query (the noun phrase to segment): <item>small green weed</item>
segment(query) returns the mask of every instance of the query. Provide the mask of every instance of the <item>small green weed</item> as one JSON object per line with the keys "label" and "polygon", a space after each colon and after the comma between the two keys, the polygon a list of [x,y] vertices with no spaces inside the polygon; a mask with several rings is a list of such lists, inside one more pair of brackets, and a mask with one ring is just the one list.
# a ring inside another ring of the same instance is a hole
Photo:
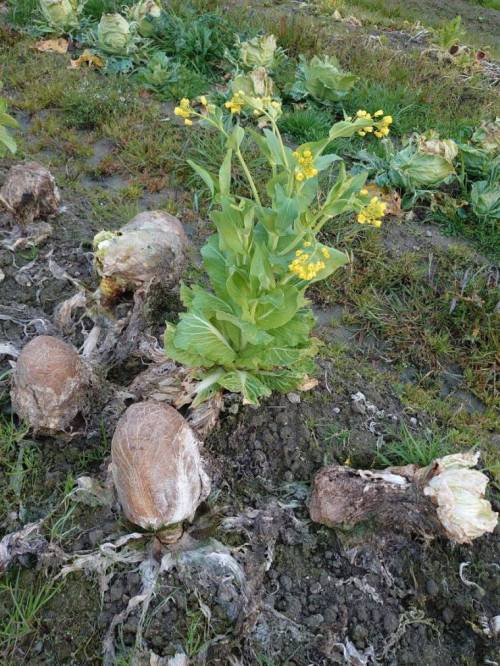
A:
{"label": "small green weed", "polygon": [[327,134],[333,122],[331,115],[324,111],[312,107],[285,113],[280,120],[279,124],[280,130],[291,137],[299,143],[304,143],[310,141],[317,141]]}
{"label": "small green weed", "polygon": [[432,432],[429,432],[423,435],[417,435],[410,431],[405,424],[396,436],[395,440],[388,443],[384,443],[382,449],[377,451],[375,463],[378,466],[405,465],[414,464],[421,466],[427,466],[435,459],[452,453],[454,449],[450,443],[448,437],[444,437]]}
{"label": "small green weed", "polygon": [[15,574],[8,573],[0,582],[0,595],[5,605],[5,609],[9,608],[8,614],[0,627],[0,647],[6,655],[12,652],[19,642],[38,628],[38,616],[41,610],[61,589],[62,583],[57,585],[51,580],[43,580],[39,579],[33,584],[28,585],[22,580],[20,570]]}
{"label": "small green weed", "polygon": [[201,611],[202,610],[190,610],[188,609],[186,613],[186,621],[187,625],[186,634],[184,641],[184,646],[185,652],[189,658],[193,658],[198,655],[206,642],[208,637],[208,625],[207,620]]}

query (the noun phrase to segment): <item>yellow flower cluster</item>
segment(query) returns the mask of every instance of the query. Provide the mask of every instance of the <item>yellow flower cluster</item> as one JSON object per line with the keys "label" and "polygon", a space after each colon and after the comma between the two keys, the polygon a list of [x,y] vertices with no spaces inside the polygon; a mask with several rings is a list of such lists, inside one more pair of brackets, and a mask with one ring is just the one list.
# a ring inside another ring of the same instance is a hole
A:
{"label": "yellow flower cluster", "polygon": [[244,92],[240,91],[235,93],[231,99],[225,103],[225,107],[230,110],[231,114],[239,114],[241,111],[245,103],[243,96]]}
{"label": "yellow flower cluster", "polygon": [[184,118],[184,123],[187,125],[192,125],[192,121],[190,119],[191,114],[192,116],[193,111],[190,105],[190,100],[187,98],[182,98],[180,101],[179,106],[175,107],[174,112],[175,115]]}
{"label": "yellow flower cluster", "polygon": [[[358,110],[356,114],[356,119],[365,119],[368,123],[366,127],[358,131],[359,136],[364,136],[368,133],[373,132],[376,137],[380,139],[388,135],[390,130],[389,128],[393,121],[393,117],[389,115],[385,116],[383,110],[379,110],[374,113],[373,116],[365,110]],[[380,120],[375,120],[376,118],[380,118]]]}
{"label": "yellow flower cluster", "polygon": [[382,222],[381,218],[384,216],[387,206],[385,202],[381,201],[378,197],[374,196],[370,201],[359,213],[356,220],[361,224],[368,224],[378,228],[381,226]]}
{"label": "yellow flower cluster", "polygon": [[293,157],[297,160],[298,164],[295,170],[295,177],[297,181],[301,182],[317,175],[319,171],[314,166],[314,159],[311,150],[304,150],[302,151],[297,151],[293,152]]}
{"label": "yellow flower cluster", "polygon": [[[312,255],[307,252],[303,249],[299,249],[295,252],[296,257],[289,265],[289,270],[303,280],[311,280],[315,278],[319,272],[325,268],[325,263],[321,260],[315,262],[311,261]],[[321,252],[325,258],[329,258],[330,254],[327,248],[322,248]],[[307,248],[311,246],[310,242],[304,242],[304,248]]]}

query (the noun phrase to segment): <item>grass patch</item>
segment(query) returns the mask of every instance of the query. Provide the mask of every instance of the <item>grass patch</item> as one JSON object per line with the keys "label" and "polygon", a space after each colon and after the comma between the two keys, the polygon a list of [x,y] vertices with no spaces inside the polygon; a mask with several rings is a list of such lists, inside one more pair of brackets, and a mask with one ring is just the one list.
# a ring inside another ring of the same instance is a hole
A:
{"label": "grass patch", "polygon": [[26,585],[19,570],[15,573],[8,573],[4,579],[0,581],[0,597],[3,601],[5,608],[9,608],[7,616],[0,628],[0,648],[6,656],[12,653],[17,645],[27,637],[38,629],[39,614],[43,608],[61,589],[62,583],[57,585],[50,580],[37,579],[35,583]]}
{"label": "grass patch", "polygon": [[382,449],[377,451],[375,462],[376,466],[406,465],[415,464],[424,467],[432,463],[435,459],[449,454],[455,451],[449,442],[449,437],[444,437],[438,434],[432,432],[422,435],[413,433],[404,425],[399,433],[395,436],[395,441],[384,443]]}

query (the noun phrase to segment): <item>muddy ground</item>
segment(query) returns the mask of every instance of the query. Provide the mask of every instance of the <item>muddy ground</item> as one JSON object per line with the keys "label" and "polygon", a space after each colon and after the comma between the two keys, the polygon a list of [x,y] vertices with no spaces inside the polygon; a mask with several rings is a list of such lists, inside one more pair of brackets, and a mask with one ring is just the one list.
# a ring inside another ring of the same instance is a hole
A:
{"label": "muddy ground", "polygon": [[[5,665],[91,665],[103,664],[103,645],[110,636],[116,647],[115,664],[130,664],[134,645],[141,664],[168,663],[157,660],[183,652],[192,664],[263,666],[361,665],[470,666],[500,663],[490,624],[499,607],[499,535],[488,535],[465,547],[382,529],[368,523],[353,529],[333,530],[311,523],[306,507],[311,479],[320,467],[334,461],[361,467],[381,466],[376,454],[387,452],[403,426],[417,436],[425,436],[439,421],[429,405],[406,397],[426,388],[427,365],[397,364],[387,354],[385,340],[370,335],[350,321],[341,296],[345,274],[327,293],[312,293],[318,324],[315,334],[324,342],[318,363],[318,387],[307,394],[271,397],[258,408],[245,407],[233,396],[227,396],[219,425],[203,445],[211,473],[213,491],[186,534],[186,550],[159,576],[145,616],[139,608],[111,624],[141,590],[147,575],[164,554],[150,537],[133,540],[130,553],[142,553],[146,563],[115,564],[102,590],[96,575],[78,571],[53,582],[53,595],[14,639],[8,631],[16,606],[9,589],[40,589],[60,572],[60,561],[43,570],[28,557],[8,577],[10,588],[0,588],[0,654]],[[52,222],[53,234],[36,248],[0,249],[0,268],[5,276],[0,285],[0,339],[19,348],[37,333],[55,333],[54,308],[76,292],[75,280],[93,289],[98,285],[92,268],[91,239],[100,228],[118,227],[140,209],[172,208],[185,223],[192,243],[192,264],[197,265],[198,250],[208,232],[206,220],[192,210],[190,191],[163,186],[142,192],[124,212],[124,220],[106,213],[110,200],[116,206],[131,181],[126,169],[108,173],[118,144],[78,128],[64,155],[60,144],[39,146],[34,128],[53,113],[50,108],[19,116],[25,134],[24,155],[49,165],[61,188],[63,209]],[[0,536],[56,510],[56,517],[69,514],[54,533],[54,543],[66,553],[93,553],[101,546],[133,531],[116,507],[93,507],[69,500],[60,508],[64,488],[82,474],[106,480],[114,421],[110,418],[88,436],[66,441],[25,436],[22,490],[16,495],[12,458],[0,462]],[[465,424],[492,448],[498,443],[491,420],[482,422],[488,407],[470,388],[459,364],[451,362],[432,368],[432,395],[457,424]],[[440,253],[471,252],[479,265],[491,266],[468,242],[445,236],[439,228],[416,221],[389,220],[380,232],[382,244],[393,259],[416,254],[424,261]],[[161,335],[165,318],[174,319],[181,305],[175,293],[150,311],[151,333]],[[133,358],[113,369],[112,380],[126,386],[144,366]],[[359,414],[351,397],[360,390],[377,409],[374,414]],[[11,244],[11,219],[0,213],[1,238]],[[11,419],[6,378],[2,380],[1,414]],[[8,356],[0,356],[0,375],[10,367]],[[13,160],[1,162],[0,183]],[[70,341],[82,344],[81,329]],[[499,509],[498,497],[492,492],[493,507]]]}

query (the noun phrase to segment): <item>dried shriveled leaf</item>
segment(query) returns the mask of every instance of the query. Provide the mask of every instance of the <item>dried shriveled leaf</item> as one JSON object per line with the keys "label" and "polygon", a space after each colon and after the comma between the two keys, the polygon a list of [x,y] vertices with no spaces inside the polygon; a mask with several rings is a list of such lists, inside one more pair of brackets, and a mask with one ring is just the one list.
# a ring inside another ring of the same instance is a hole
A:
{"label": "dried shriveled leaf", "polygon": [[157,531],[166,528],[179,525],[182,521],[191,519],[198,506],[208,495],[210,488],[209,479],[204,469],[199,450],[199,440],[184,418],[172,407],[151,400],[129,406],[119,421],[112,440],[112,473],[117,493],[125,515],[131,522],[145,529]]}
{"label": "dried shriveled leaf", "polygon": [[364,187],[368,190],[370,197],[376,196],[387,204],[385,215],[391,215],[401,219],[404,213],[401,209],[401,197],[396,190],[389,190],[385,188],[382,188],[373,183],[369,183]]}
{"label": "dried shriveled leaf", "polygon": [[91,378],[90,372],[85,364],[72,347],[58,338],[43,335],[34,338],[24,347],[17,361],[12,380],[11,398],[14,411],[36,432],[55,434],[68,430],[77,414],[86,410]]}
{"label": "dried shriveled leaf", "polygon": [[94,67],[98,69],[103,67],[105,63],[104,59],[93,53],[89,50],[85,49],[81,55],[76,59],[71,60],[70,63],[69,68],[74,69],[79,69],[85,66]]}
{"label": "dried shriveled leaf", "polygon": [[56,39],[41,40],[36,42],[35,47],[38,51],[43,52],[53,52],[61,54],[67,53],[69,43],[67,39],[61,37]]}

